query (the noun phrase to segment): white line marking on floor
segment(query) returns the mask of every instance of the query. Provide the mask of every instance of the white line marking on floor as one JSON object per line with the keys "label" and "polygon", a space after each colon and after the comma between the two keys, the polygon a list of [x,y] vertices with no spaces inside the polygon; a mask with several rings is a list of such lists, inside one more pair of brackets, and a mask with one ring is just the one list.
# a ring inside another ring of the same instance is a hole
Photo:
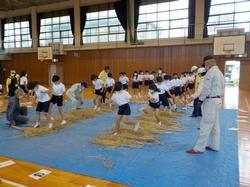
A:
{"label": "white line marking on floor", "polygon": [[249,116],[244,116],[238,115],[238,118],[242,118],[247,119],[248,117]]}
{"label": "white line marking on floor", "polygon": [[235,121],[242,123],[249,123],[249,121],[242,119],[238,119]]}
{"label": "white line marking on floor", "polygon": [[248,111],[247,110],[239,109],[238,110],[238,111],[244,113],[248,113]]}
{"label": "white line marking on floor", "polygon": [[13,182],[14,181],[5,180],[7,179],[0,178],[0,180],[3,184],[4,183],[17,187],[27,187],[27,186]]}
{"label": "white line marking on floor", "polygon": [[16,164],[15,163],[14,161],[10,160],[6,161],[0,163],[0,168],[6,167],[12,165]]}
{"label": "white line marking on floor", "polygon": [[97,186],[87,184],[85,187],[95,187]]}

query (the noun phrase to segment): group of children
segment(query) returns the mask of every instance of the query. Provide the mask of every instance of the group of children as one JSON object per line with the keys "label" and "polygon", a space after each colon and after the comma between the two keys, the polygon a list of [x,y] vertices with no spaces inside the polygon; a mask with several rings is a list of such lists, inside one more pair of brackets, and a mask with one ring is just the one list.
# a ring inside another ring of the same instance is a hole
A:
{"label": "group of children", "polygon": [[[93,86],[94,96],[93,98],[94,110],[100,111],[101,103],[108,101],[110,105],[114,104],[118,105],[119,109],[116,118],[115,134],[120,130],[120,123],[123,118],[125,123],[134,125],[134,130],[137,131],[140,125],[138,122],[129,120],[128,117],[131,113],[129,103],[132,96],[129,94],[128,89],[131,81],[133,91],[133,95],[135,98],[139,98],[143,97],[142,88],[146,89],[148,100],[148,107],[142,110],[146,113],[153,112],[158,125],[161,126],[161,121],[159,115],[160,106],[163,106],[163,110],[168,111],[170,115],[172,110],[176,110],[176,101],[180,101],[187,106],[188,100],[191,96],[191,91],[194,86],[195,74],[185,72],[180,74],[174,73],[172,77],[167,75],[160,67],[157,72],[141,71],[135,71],[129,80],[125,72],[121,72],[117,83],[114,79],[110,71],[108,71],[105,82],[96,75],[92,75],[91,79]],[[86,82],[81,83],[77,83],[73,85],[66,91],[64,84],[60,82],[60,78],[58,75],[54,75],[52,79],[52,97],[49,96],[49,89],[40,85],[36,82],[29,83],[29,88],[37,100],[36,115],[36,123],[34,127],[36,128],[40,126],[40,115],[43,111],[49,123],[49,128],[53,128],[53,118],[51,114],[51,107],[55,104],[57,105],[61,119],[61,123],[62,125],[66,124],[63,113],[63,96],[65,92],[71,101],[73,109],[80,109],[80,105],[83,104],[83,91],[87,86]],[[20,82],[25,83],[19,86],[27,91],[27,85],[28,81],[25,78]],[[27,77],[26,72],[24,77]]]}
{"label": "group of children", "polygon": [[135,124],[134,131],[138,130],[139,126],[139,123],[129,120],[128,117],[131,113],[129,102],[132,97],[129,93],[128,90],[131,81],[133,92],[133,96],[136,98],[141,98],[142,96],[141,91],[144,86],[148,92],[147,96],[149,101],[149,107],[143,109],[143,112],[148,113],[153,111],[157,122],[157,124],[161,126],[161,121],[159,115],[160,106],[162,105],[164,112],[168,110],[171,115],[171,110],[176,110],[176,101],[178,100],[185,105],[189,104],[187,99],[191,97],[191,91],[194,87],[195,75],[192,73],[185,72],[179,75],[176,73],[174,73],[172,78],[169,74],[168,76],[160,67],[157,72],[148,73],[148,71],[142,72],[144,71],[134,71],[134,72],[130,80],[125,72],[121,72],[119,78],[117,82],[113,79],[111,72],[107,73],[107,78],[105,82],[99,79],[97,75],[92,75],[91,77],[92,83],[94,87],[94,109],[99,111],[101,105],[103,96],[108,99],[108,102],[112,104],[113,103],[119,106],[119,109],[116,118],[116,122],[115,133],[119,132],[120,124],[123,117],[126,124]]}

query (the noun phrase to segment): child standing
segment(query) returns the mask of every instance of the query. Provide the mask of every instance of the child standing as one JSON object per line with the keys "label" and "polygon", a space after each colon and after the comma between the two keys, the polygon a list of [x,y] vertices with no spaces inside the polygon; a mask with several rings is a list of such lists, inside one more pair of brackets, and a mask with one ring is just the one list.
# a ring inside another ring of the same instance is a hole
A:
{"label": "child standing", "polygon": [[131,121],[129,120],[128,116],[131,115],[131,111],[129,103],[131,96],[126,90],[122,90],[122,85],[120,82],[116,82],[115,85],[114,89],[115,93],[113,94],[111,99],[113,103],[119,106],[119,109],[115,120],[116,122],[114,135],[118,135],[117,134],[119,131],[120,127],[120,123],[123,118],[124,118],[124,120],[125,124],[132,125],[134,125],[134,131],[138,131],[140,125],[139,122]]}
{"label": "child standing", "polygon": [[140,95],[139,92],[140,85],[139,84],[139,76],[137,71],[136,70],[133,74],[132,79],[131,77],[132,81],[132,86],[134,93],[135,99],[138,99]]}
{"label": "child standing", "polygon": [[35,96],[35,97],[38,102],[36,109],[36,123],[34,127],[34,128],[38,128],[40,125],[40,116],[41,112],[43,112],[49,123],[49,128],[52,128],[53,126],[53,122],[52,124],[51,117],[49,111],[50,102],[50,98],[48,94],[49,89],[45,87],[38,84],[39,83],[35,81],[33,84],[32,89],[34,90]]}
{"label": "child standing", "polygon": [[66,124],[66,121],[64,120],[63,107],[63,95],[65,91],[66,91],[65,86],[64,84],[60,82],[60,77],[58,75],[54,75],[52,78],[52,97],[50,101],[51,103],[51,107],[55,104],[57,104],[58,110],[61,117],[61,124],[64,125]]}
{"label": "child standing", "polygon": [[159,91],[159,99],[161,104],[163,105],[165,111],[167,107],[168,109],[169,107],[169,113],[171,113],[171,111],[169,105],[168,99],[166,93],[165,93],[167,90],[166,86],[163,82],[163,81],[162,77],[157,77],[156,80],[157,81],[156,85]]}
{"label": "child standing", "polygon": [[120,83],[121,81],[122,87],[124,90],[128,90],[128,87],[129,79],[126,74],[125,72],[121,72],[120,74],[119,81]]}
{"label": "child standing", "polygon": [[92,75],[91,77],[92,83],[94,87],[94,97],[93,101],[94,105],[94,110],[100,111],[101,109],[100,110],[101,100],[103,95],[103,91],[104,85],[101,79],[99,79],[97,75]]}
{"label": "child standing", "polygon": [[106,81],[107,91],[107,96],[110,101],[111,97],[113,90],[115,82],[115,80],[113,78],[111,73],[108,73],[108,77]]}
{"label": "child standing", "polygon": [[168,100],[171,105],[171,109],[174,110],[176,110],[176,106],[174,98],[175,97],[171,94],[174,92],[170,91],[173,89],[173,86],[171,82],[171,76],[167,75],[164,75],[164,79],[163,84],[165,84],[166,90],[165,94],[166,94]]}
{"label": "child standing", "polygon": [[28,94],[29,91],[27,87],[28,83],[27,73],[24,71],[21,72],[20,81],[20,86],[23,90],[25,93],[26,94]]}
{"label": "child standing", "polygon": [[154,115],[158,125],[161,126],[161,123],[159,115],[160,102],[159,97],[159,91],[156,85],[155,84],[151,84],[149,87],[148,95],[149,101],[149,108],[147,108],[143,109],[143,112],[147,114],[153,111]]}

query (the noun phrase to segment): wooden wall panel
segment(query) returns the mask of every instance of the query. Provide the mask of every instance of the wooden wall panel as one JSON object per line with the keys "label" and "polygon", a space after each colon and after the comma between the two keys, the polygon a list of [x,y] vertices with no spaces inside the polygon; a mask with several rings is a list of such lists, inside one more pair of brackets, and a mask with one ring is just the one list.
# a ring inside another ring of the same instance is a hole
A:
{"label": "wooden wall panel", "polygon": [[[90,78],[91,74],[98,74],[103,68],[107,64],[111,69],[116,79],[121,71],[125,71],[130,77],[134,70],[150,70],[148,71],[156,70],[161,66],[167,73],[171,74],[175,72],[179,73],[185,71],[190,71],[191,66],[195,65],[199,66],[202,64],[202,60],[205,55],[212,53],[212,44],[203,44],[201,45],[186,45],[172,46],[150,47],[134,48],[112,49],[90,50],[73,51],[67,52],[67,55],[61,56],[59,59],[63,64],[64,83],[68,85],[77,82],[84,80],[90,83]],[[11,61],[2,62],[7,71],[14,69],[19,72],[22,70],[26,70],[28,72],[30,80],[37,80],[44,84],[48,84],[48,68],[46,64],[37,60],[37,53],[24,53],[22,54],[14,54]]]}

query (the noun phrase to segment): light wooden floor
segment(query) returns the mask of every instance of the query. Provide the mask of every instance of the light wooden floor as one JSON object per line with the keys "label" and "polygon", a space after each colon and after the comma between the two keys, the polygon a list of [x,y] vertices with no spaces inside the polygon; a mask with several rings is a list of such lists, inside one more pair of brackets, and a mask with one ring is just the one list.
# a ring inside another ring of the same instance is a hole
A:
{"label": "light wooden floor", "polygon": [[[0,163],[8,160],[12,160],[16,163],[10,166],[4,167],[0,169],[0,180],[3,179],[0,186],[8,186],[5,180],[17,183],[17,184],[32,187],[47,187],[45,186],[54,187],[87,187],[87,185],[93,185],[88,187],[94,186],[99,187],[125,187],[125,185],[110,182],[99,179],[89,177],[75,174],[54,169],[21,161],[4,157],[0,157]],[[53,172],[48,175],[38,180],[33,179],[29,177],[29,175],[38,171],[42,169],[46,169]],[[13,187],[14,186],[18,187],[18,185],[8,185]]]}
{"label": "light wooden floor", "polygon": [[[250,91],[246,91],[238,90],[237,88],[227,87],[226,89],[224,103],[224,108],[229,109],[234,109],[238,110],[238,136],[239,156],[239,160],[240,182],[242,187],[250,187]],[[86,178],[85,182],[89,182],[92,179],[83,177],[79,175],[70,174],[66,172],[55,170],[60,175],[53,178],[56,181],[45,180],[48,182],[46,186],[50,186],[50,182],[56,186],[55,181],[61,182],[57,178],[66,183],[60,183],[60,186],[67,186],[74,185],[85,184],[84,181]],[[31,164],[24,163],[20,162],[20,166],[18,166],[22,175],[22,171],[21,167],[23,166],[23,173],[30,171],[35,171],[36,167],[42,167]],[[16,181],[16,172],[10,169],[8,173],[4,175],[8,179]],[[5,98],[0,96],[0,112],[6,110],[6,105],[7,103]],[[91,99],[93,95],[91,88],[86,90],[84,95],[86,99]],[[100,186],[114,185],[116,184],[110,184],[104,181]],[[22,182],[22,181],[26,182],[26,180],[20,178],[18,181]],[[34,166],[33,170],[26,167],[29,165],[32,167]],[[81,183],[73,183],[74,179]],[[6,184],[0,184],[0,186],[9,186]],[[100,182],[100,180],[96,179],[96,182]],[[0,169],[0,177],[2,174]],[[24,102],[28,102],[25,99]],[[0,158],[1,160],[6,158]],[[66,179],[63,179],[65,175]]]}

